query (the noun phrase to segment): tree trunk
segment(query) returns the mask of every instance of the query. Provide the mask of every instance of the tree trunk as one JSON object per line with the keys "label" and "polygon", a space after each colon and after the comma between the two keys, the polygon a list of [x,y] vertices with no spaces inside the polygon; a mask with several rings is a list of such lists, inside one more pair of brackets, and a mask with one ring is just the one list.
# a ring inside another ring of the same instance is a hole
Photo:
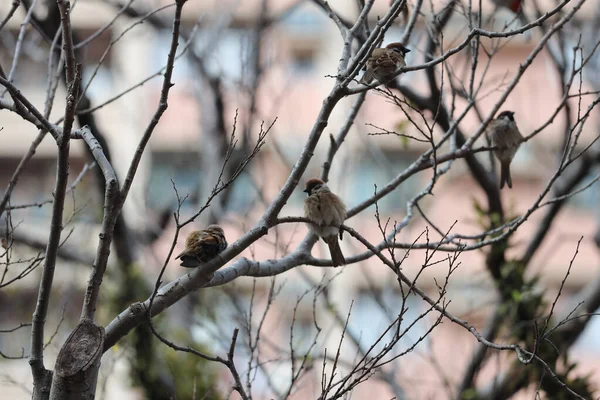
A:
{"label": "tree trunk", "polygon": [[70,335],[61,349],[58,356],[52,381],[52,387],[50,393],[50,400],[83,400],[94,399],[95,395],[98,374],[105,336],[104,329],[89,320],[82,320]]}
{"label": "tree trunk", "polygon": [[51,388],[52,379],[53,375],[52,371],[43,368],[41,375],[35,377],[32,397],[33,400],[48,400]]}

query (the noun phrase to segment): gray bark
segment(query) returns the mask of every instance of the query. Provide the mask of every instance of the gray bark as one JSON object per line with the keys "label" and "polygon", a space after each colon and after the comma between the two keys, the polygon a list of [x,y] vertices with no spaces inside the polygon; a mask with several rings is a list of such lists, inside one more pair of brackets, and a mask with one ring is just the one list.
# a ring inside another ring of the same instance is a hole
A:
{"label": "gray bark", "polygon": [[94,399],[99,368],[105,336],[104,329],[89,320],[82,320],[67,339],[58,356],[55,367],[49,399],[54,400],[83,400]]}

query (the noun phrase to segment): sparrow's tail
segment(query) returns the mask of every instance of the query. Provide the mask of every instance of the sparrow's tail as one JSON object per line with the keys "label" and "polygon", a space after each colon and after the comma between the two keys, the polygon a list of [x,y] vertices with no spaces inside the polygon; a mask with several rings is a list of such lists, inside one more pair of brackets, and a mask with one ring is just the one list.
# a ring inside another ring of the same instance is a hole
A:
{"label": "sparrow's tail", "polygon": [[346,261],[340,247],[339,242],[336,236],[332,236],[325,239],[327,243],[330,251],[332,262],[334,267],[345,265]]}
{"label": "sparrow's tail", "polygon": [[190,257],[190,256],[185,255],[181,257],[181,262],[180,266],[187,268],[194,268],[198,267],[201,263],[194,257]]}
{"label": "sparrow's tail", "polygon": [[512,181],[510,173],[510,163],[501,163],[501,172],[500,185],[500,189],[502,189],[503,188],[505,183],[509,186],[508,187],[512,189]]}
{"label": "sparrow's tail", "polygon": [[374,75],[372,70],[368,68],[364,73],[360,81],[362,84],[366,85],[370,84],[373,80],[374,79]]}

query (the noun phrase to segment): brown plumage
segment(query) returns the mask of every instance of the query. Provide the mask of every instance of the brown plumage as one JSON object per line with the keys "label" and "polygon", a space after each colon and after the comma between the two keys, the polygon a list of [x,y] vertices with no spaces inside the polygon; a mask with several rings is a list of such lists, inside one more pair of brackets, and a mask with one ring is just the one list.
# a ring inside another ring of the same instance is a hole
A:
{"label": "brown plumage", "polygon": [[512,181],[510,173],[510,164],[523,140],[523,138],[518,128],[514,119],[514,112],[510,111],[504,111],[493,120],[489,124],[487,129],[490,136],[492,146],[497,147],[494,153],[497,158],[500,162],[501,169],[500,188],[501,190],[506,183],[512,189]]}
{"label": "brown plumage", "polygon": [[341,250],[338,239],[338,233],[341,240],[342,238],[342,231],[339,227],[344,221],[346,217],[346,212],[345,205],[339,197],[330,191],[327,185],[320,179],[315,178],[307,180],[304,192],[309,195],[304,202],[304,209],[305,217],[314,222],[308,224],[310,230],[323,239],[329,248],[332,259],[332,262],[335,267],[346,264],[346,261]]}
{"label": "brown plumage", "polygon": [[217,225],[210,225],[204,230],[194,231],[189,234],[186,240],[186,249],[178,255],[175,259],[181,259],[181,266],[188,268],[195,268],[213,258],[226,249],[228,245],[224,235],[223,229]]}
{"label": "brown plumage", "polygon": [[393,75],[398,69],[406,66],[405,58],[405,54],[411,51],[398,42],[388,44],[385,48],[375,48],[367,61],[365,66],[366,70],[362,77],[360,82],[363,84],[367,84],[372,83],[373,79],[377,79],[379,83],[384,83],[393,77]]}

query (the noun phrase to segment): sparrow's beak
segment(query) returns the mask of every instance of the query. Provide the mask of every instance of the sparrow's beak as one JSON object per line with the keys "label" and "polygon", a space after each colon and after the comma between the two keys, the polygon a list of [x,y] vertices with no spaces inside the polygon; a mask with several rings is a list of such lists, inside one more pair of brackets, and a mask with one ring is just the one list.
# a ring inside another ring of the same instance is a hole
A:
{"label": "sparrow's beak", "polygon": [[310,194],[310,188],[309,190],[308,188],[303,191],[303,192],[309,194]]}
{"label": "sparrow's beak", "polygon": [[411,50],[407,48],[405,48],[404,51],[405,53],[409,53]]}

